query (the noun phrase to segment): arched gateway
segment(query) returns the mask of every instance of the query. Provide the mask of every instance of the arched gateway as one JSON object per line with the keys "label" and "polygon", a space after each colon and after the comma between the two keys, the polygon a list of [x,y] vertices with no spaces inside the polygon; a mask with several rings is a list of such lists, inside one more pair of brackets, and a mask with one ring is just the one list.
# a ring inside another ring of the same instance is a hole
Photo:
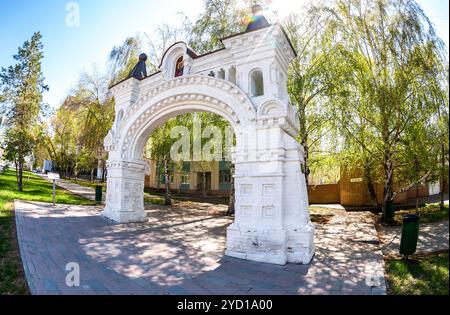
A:
{"label": "arched gateway", "polygon": [[159,72],[150,76],[146,76],[144,54],[128,79],[110,88],[116,102],[116,120],[113,128],[105,139],[105,147],[109,151],[106,207],[103,212],[104,216],[119,223],[146,221],[143,198],[144,178],[149,166],[143,159],[144,146],[153,130],[171,118],[184,113],[200,111],[211,112],[222,116],[230,122],[236,134],[236,146],[233,151],[233,162],[235,166],[236,212],[235,221],[227,230],[227,255],[239,258],[276,264],[295,263],[309,263],[314,253],[314,226],[310,222],[306,184],[302,168],[302,147],[294,139],[298,132],[298,123],[295,112],[290,104],[287,89],[287,74],[288,66],[295,56],[295,52],[282,28],[278,25],[263,25],[222,40],[225,48],[202,56],[197,55],[184,42],[176,43],[165,53]]}

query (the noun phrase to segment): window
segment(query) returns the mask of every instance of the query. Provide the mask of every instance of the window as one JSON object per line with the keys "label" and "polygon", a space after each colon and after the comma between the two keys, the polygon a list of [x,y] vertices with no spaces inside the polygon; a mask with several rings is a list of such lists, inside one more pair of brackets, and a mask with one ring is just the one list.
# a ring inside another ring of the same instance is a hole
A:
{"label": "window", "polygon": [[251,95],[255,97],[264,95],[264,88],[263,75],[261,70],[256,70],[251,73],[250,81],[251,91]]}
{"label": "window", "polygon": [[181,184],[190,184],[190,173],[188,172],[183,172],[181,176]]}
{"label": "window", "polygon": [[229,170],[221,170],[219,174],[219,183],[222,184],[230,184],[231,182],[231,174]]}
{"label": "window", "polygon": [[218,77],[219,79],[223,79],[224,81],[225,77],[225,71],[226,70],[222,69],[218,72]]}
{"label": "window", "polygon": [[120,124],[123,118],[124,113],[123,110],[120,110],[118,114],[117,115],[116,122],[116,126],[117,128]]}
{"label": "window", "polygon": [[175,70],[175,77],[178,77],[183,76],[184,72],[184,62],[183,57],[179,57],[176,63]]}
{"label": "window", "polygon": [[234,66],[230,68],[229,78],[230,82],[234,83],[232,84],[237,84],[237,79],[236,66],[235,68]]}
{"label": "window", "polygon": [[[165,184],[165,176],[163,172],[160,177],[159,185],[160,184]],[[169,176],[170,182],[168,183],[173,184],[174,182],[174,176],[171,174],[169,174]]]}

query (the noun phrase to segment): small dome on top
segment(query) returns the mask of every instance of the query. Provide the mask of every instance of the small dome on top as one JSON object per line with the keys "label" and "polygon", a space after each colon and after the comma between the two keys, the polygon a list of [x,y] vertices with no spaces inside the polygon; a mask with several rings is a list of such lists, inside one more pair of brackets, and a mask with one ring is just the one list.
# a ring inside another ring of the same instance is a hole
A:
{"label": "small dome on top", "polygon": [[261,14],[263,10],[262,6],[258,4],[254,4],[256,5],[253,5],[251,9],[253,14],[254,15]]}
{"label": "small dome on top", "polygon": [[140,80],[145,79],[147,76],[146,65],[147,55],[144,53],[143,53],[139,55],[139,61],[135,66],[130,73],[127,78],[129,78],[133,77]]}
{"label": "small dome on top", "polygon": [[248,24],[246,30],[246,32],[264,28],[270,26],[270,24],[264,16],[263,13],[263,9],[261,5],[257,4],[256,4],[251,7],[252,15],[252,16],[249,23]]}
{"label": "small dome on top", "polygon": [[146,54],[144,53],[143,53],[139,55],[139,60],[142,61],[147,61],[148,58]]}

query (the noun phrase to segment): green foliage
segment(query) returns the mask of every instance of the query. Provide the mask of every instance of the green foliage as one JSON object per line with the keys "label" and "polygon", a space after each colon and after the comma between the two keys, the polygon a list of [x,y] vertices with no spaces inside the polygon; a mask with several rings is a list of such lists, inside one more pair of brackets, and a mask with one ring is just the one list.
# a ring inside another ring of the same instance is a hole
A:
{"label": "green foliage", "polygon": [[42,93],[49,89],[44,83],[44,78],[41,69],[41,62],[43,58],[43,53],[42,36],[38,31],[18,49],[18,54],[13,57],[17,63],[7,68],[2,68],[0,72],[0,89],[1,111],[5,113],[7,119],[5,124],[6,130],[4,142],[5,155],[8,160],[15,161],[18,171],[17,175],[18,189],[22,191],[22,174],[25,162],[25,157],[32,152],[37,142],[37,138],[34,132],[34,127],[39,124],[39,120],[41,113],[46,109],[42,101]]}
{"label": "green foliage", "polygon": [[[16,238],[14,226],[14,218],[12,210],[13,205],[11,201],[6,201],[0,196],[0,294],[28,294],[28,289],[25,278],[23,273],[19,254],[20,255]],[[13,182],[15,190],[15,177]]]}
{"label": "green foliage", "polygon": [[[419,207],[417,210],[420,216],[420,222],[421,224],[445,221],[445,220],[449,221],[449,208],[448,203],[441,208],[439,203],[434,203],[432,204],[428,204],[423,207]],[[403,221],[403,216],[415,212],[415,208],[414,210],[399,210],[395,212],[394,222],[393,223],[398,225],[402,225]]]}
{"label": "green foliage", "polygon": [[138,61],[138,57],[141,51],[142,47],[142,42],[139,36],[130,36],[120,45],[113,47],[109,55],[108,61],[109,63],[111,80],[110,81],[111,85],[112,84],[119,82],[127,77],[131,71]]}
{"label": "green foliage", "polygon": [[[323,14],[330,14],[325,31],[326,36],[332,39],[336,48],[333,61],[335,66],[329,68],[338,84],[334,84],[328,91],[335,115],[337,125],[343,137],[343,156],[350,157],[357,161],[372,175],[383,170],[384,202],[392,201],[396,195],[418,182],[422,182],[430,178],[439,169],[436,159],[436,151],[443,139],[436,131],[439,109],[445,107],[446,102],[442,92],[445,84],[445,65],[442,42],[436,35],[430,22],[416,2],[401,0],[353,0],[347,1],[335,0],[332,5],[322,9]],[[400,183],[400,188],[394,191],[394,182]]]}
{"label": "green foliage", "polygon": [[[16,199],[44,202],[52,202],[52,193],[53,189],[52,184],[29,172],[24,172],[24,188],[23,192],[18,192],[14,189],[15,175],[13,171],[9,170],[0,175],[0,198],[2,202],[2,206],[6,207],[8,202],[12,202]],[[57,188],[56,195],[56,203],[65,204],[92,205],[92,202],[76,195],[74,195],[63,189]]]}
{"label": "green foliage", "polygon": [[422,257],[418,257],[408,261],[402,260],[388,260],[386,264],[387,278],[389,285],[389,294],[394,295],[448,295],[449,291],[449,259],[448,252],[444,253],[434,254]]}
{"label": "green foliage", "polygon": [[47,145],[48,151],[52,159],[56,164],[62,176],[67,177],[76,176],[82,171],[91,171],[97,167],[99,160],[104,168],[107,157],[107,153],[104,149],[103,144],[103,140],[112,126],[114,118],[114,100],[107,96],[108,85],[108,81],[94,69],[91,73],[84,73],[73,93],[73,96],[68,97],[64,103],[51,120],[52,129],[54,134],[53,137],[47,135]]}
{"label": "green foliage", "polygon": [[[210,152],[212,154],[216,153],[215,149],[224,152],[226,142],[225,139],[226,134],[225,129],[230,127],[229,122],[221,116],[211,113],[201,112],[199,113],[181,115],[169,120],[165,123],[153,131],[146,146],[144,154],[144,159],[155,161],[160,169],[161,180],[160,182],[165,184],[166,188],[166,194],[169,194],[169,179],[177,172],[182,173],[183,160],[174,162],[172,161],[171,150],[175,142],[180,139],[176,137],[172,137],[172,131],[176,127],[185,127],[189,132],[189,157],[186,161],[195,160],[198,168],[202,171],[206,172],[211,166],[211,161],[205,161],[203,155],[198,160],[194,153],[195,145],[197,141],[200,145],[200,149],[203,150],[207,142],[213,142],[211,138],[205,137],[203,133],[207,127],[212,127],[217,128],[221,131],[222,139],[222,147],[218,147],[213,143]],[[194,133],[194,123],[199,124],[200,130],[198,130],[201,134]],[[195,138],[201,135],[201,139]]]}
{"label": "green foliage", "polygon": [[324,171],[324,167],[327,163],[330,173],[336,172],[336,159],[337,155],[336,140],[337,133],[333,132],[333,113],[330,107],[326,92],[336,83],[329,68],[335,66],[332,62],[335,49],[322,31],[325,21],[318,13],[316,8],[312,6],[307,9],[306,17],[292,15],[284,22],[284,27],[298,54],[289,69],[288,90],[291,101],[297,109],[300,126],[299,141],[304,146],[305,173],[308,184],[311,171],[313,175]]}
{"label": "green foliage", "polygon": [[205,0],[203,13],[198,18],[195,22],[189,21],[187,17],[184,17],[184,24],[183,29],[188,44],[197,52],[201,54],[209,52],[218,49],[222,47],[221,39],[230,35],[242,32],[245,26],[243,23],[244,18],[248,12],[248,8],[240,9],[237,5],[235,0]]}
{"label": "green foliage", "polygon": [[168,48],[179,40],[179,36],[182,30],[173,26],[166,24],[160,24],[151,35],[144,33],[138,33],[133,36],[127,37],[124,42],[120,45],[113,47],[109,55],[108,61],[109,69],[109,78],[110,86],[127,78],[138,61],[140,53],[148,52],[147,69],[147,73],[153,73],[158,71],[163,55]]}

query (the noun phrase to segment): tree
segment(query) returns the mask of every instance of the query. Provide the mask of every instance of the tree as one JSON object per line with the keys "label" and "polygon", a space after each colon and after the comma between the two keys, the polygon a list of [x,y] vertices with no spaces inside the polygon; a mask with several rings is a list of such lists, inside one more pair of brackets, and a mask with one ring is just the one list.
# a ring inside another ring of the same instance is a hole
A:
{"label": "tree", "polygon": [[334,79],[329,70],[333,65],[329,62],[335,49],[330,40],[324,35],[322,30],[326,21],[326,15],[321,15],[313,5],[307,10],[306,19],[292,13],[284,22],[284,26],[298,54],[289,68],[288,89],[291,101],[297,109],[300,126],[299,141],[304,149],[304,171],[307,185],[309,182],[309,176],[311,172],[311,167],[314,163],[318,164],[325,158],[332,156],[333,151],[332,145],[335,141],[324,141],[326,136],[329,140],[333,135],[333,129],[331,111],[325,98],[326,92],[334,83]]}
{"label": "tree", "polygon": [[177,125],[177,119],[172,119],[167,122],[161,126],[156,129],[152,134],[149,140],[148,145],[148,149],[151,160],[156,161],[158,169],[163,168],[163,172],[165,189],[165,205],[171,205],[172,203],[170,187],[171,177],[174,175],[171,172],[173,164],[171,160],[171,149],[176,140],[170,137],[171,131],[173,127]]}
{"label": "tree", "polygon": [[[214,162],[218,162],[223,160],[223,152],[225,152],[226,146],[226,128],[230,128],[229,122],[221,116],[211,113],[204,112],[200,113],[196,113],[192,118],[192,123],[196,125],[196,128],[193,128],[192,141],[193,145],[191,146],[192,150],[201,150],[201,157],[193,151],[192,155],[198,168],[202,174],[202,186],[201,186],[203,197],[207,198],[207,174],[212,168]],[[200,145],[196,148],[196,143]],[[231,194],[230,198],[234,196]]]}
{"label": "tree", "polygon": [[430,86],[443,85],[438,81],[442,78],[443,48],[442,41],[437,37],[432,25],[416,1],[396,0],[336,0],[332,6],[325,7],[324,11],[332,14],[326,30],[336,44],[336,51],[339,56],[335,61],[341,67],[330,67],[333,74],[341,83],[330,91],[339,119],[339,126],[345,138],[373,161],[375,170],[381,169],[383,173],[383,198],[382,207],[385,220],[392,218],[392,203],[397,195],[428,179],[433,171],[433,166],[429,165],[432,142],[429,122],[437,118],[437,109],[432,102],[429,90]]}
{"label": "tree", "polygon": [[66,178],[71,176],[74,170],[76,170],[76,160],[78,159],[79,151],[77,148],[77,138],[79,130],[78,126],[78,122],[76,118],[76,110],[71,107],[70,98],[69,98],[51,119],[52,130],[54,134],[53,137],[47,134],[46,141],[49,154],[52,160],[58,169],[61,177]]}
{"label": "tree", "polygon": [[[448,76],[448,65],[443,64],[442,74],[443,73],[441,80],[436,80],[436,84],[429,87],[429,92],[431,96],[431,99],[437,109],[437,118],[432,125],[434,128],[434,135],[435,145],[432,147],[435,149],[433,155],[437,158],[432,165],[437,165],[436,171],[433,175],[433,179],[440,182],[440,208],[444,209],[445,193],[445,188],[448,187],[449,175],[449,99]],[[438,84],[442,82],[444,84]]]}
{"label": "tree", "polygon": [[127,78],[131,71],[138,61],[140,53],[147,51],[149,52],[147,64],[148,73],[153,73],[157,71],[164,53],[169,47],[171,45],[178,41],[180,37],[181,30],[163,23],[157,27],[151,36],[146,33],[137,33],[136,35],[127,37],[122,44],[113,47],[109,55],[108,62],[110,81],[111,85]]}
{"label": "tree", "polygon": [[39,32],[35,32],[31,39],[26,41],[18,50],[18,54],[13,57],[18,63],[7,68],[2,68],[0,74],[0,84],[1,106],[7,117],[5,141],[5,152],[7,157],[15,162],[16,166],[17,182],[19,191],[23,191],[23,173],[25,157],[31,153],[36,143],[36,138],[33,132],[33,127],[39,123],[40,116],[46,108],[42,101],[42,93],[49,89],[44,83],[44,79],[41,68],[41,64],[43,57],[43,51],[42,36]]}
{"label": "tree", "polygon": [[80,171],[89,171],[92,183],[94,180],[94,170],[98,167],[102,167],[102,182],[105,178],[107,153],[104,148],[103,144],[103,140],[112,126],[114,118],[114,100],[108,96],[108,81],[106,77],[102,75],[94,68],[91,72],[82,74],[78,84],[74,89],[71,96],[67,97],[64,103],[56,113],[52,119],[52,123],[53,137],[47,136],[47,146],[51,157],[58,167],[62,177],[78,177]]}
{"label": "tree", "polygon": [[92,183],[94,181],[94,177],[93,173],[96,167],[102,166],[102,182],[105,178],[107,153],[104,148],[103,141],[113,124],[115,115],[115,104],[113,99],[108,96],[108,80],[95,69],[89,73],[84,73],[81,77],[79,84],[75,93],[74,103],[78,108],[77,114],[81,128],[77,145],[84,149],[86,161],[90,170]]}
{"label": "tree", "polygon": [[243,30],[245,26],[243,22],[244,18],[247,14],[248,8],[239,8],[235,0],[205,0],[203,12],[196,21],[192,22],[184,15],[184,34],[188,44],[197,52],[201,54],[209,52],[222,47],[221,39],[229,35],[239,33]]}
{"label": "tree", "polygon": [[171,26],[167,24],[162,24],[157,27],[155,32],[153,33],[151,37],[146,33],[144,33],[144,37],[149,47],[149,62],[148,67],[150,70],[150,72],[154,72],[158,71],[158,68],[161,63],[163,55],[169,47],[180,40],[181,30],[175,27]]}
{"label": "tree", "polygon": [[139,59],[138,57],[141,51],[142,47],[142,39],[137,35],[135,36],[131,36],[126,38],[124,42],[120,45],[113,47],[109,55],[108,62],[110,74],[110,85],[119,82],[127,77]]}
{"label": "tree", "polygon": [[235,203],[236,199],[235,192],[235,182],[234,178],[235,174],[235,165],[231,163],[230,164],[230,176],[231,180],[230,187],[230,196],[228,208],[227,213],[230,215],[235,214]]}

